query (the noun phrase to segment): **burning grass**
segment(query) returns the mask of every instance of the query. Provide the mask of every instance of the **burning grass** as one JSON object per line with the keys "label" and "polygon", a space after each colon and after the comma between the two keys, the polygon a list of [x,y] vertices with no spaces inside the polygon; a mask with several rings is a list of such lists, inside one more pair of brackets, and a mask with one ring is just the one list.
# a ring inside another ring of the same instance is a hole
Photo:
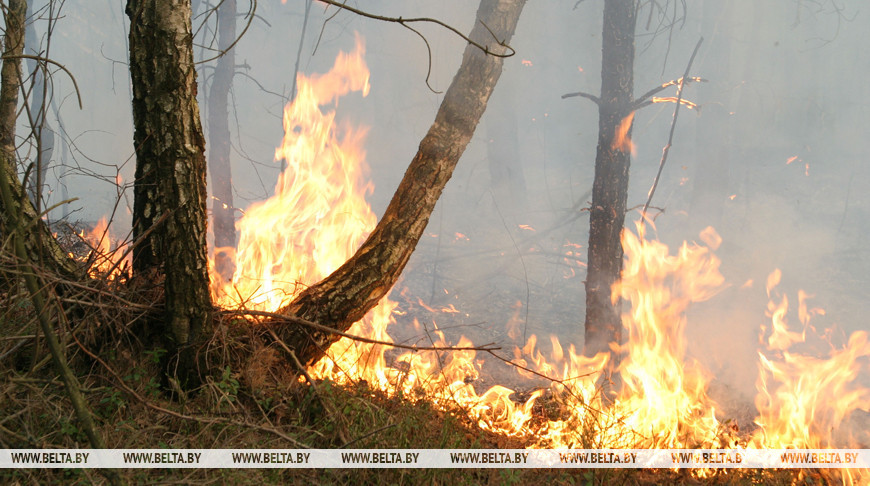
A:
{"label": "burning grass", "polygon": [[[437,405],[424,398],[413,399],[376,390],[363,381],[341,385],[330,380],[298,381],[298,372],[264,327],[227,315],[216,317],[214,334],[201,353],[206,379],[197,390],[181,391],[161,378],[166,354],[144,324],[146,314],[158,311],[141,291],[105,280],[64,299],[80,302],[74,312],[77,324],[57,329],[92,411],[99,432],[111,448],[439,448],[521,448],[530,444],[529,440],[483,431],[464,409],[448,402]],[[0,321],[0,446],[7,448],[88,448],[88,444],[40,340],[34,337],[33,313],[25,294],[5,293]],[[149,483],[384,484],[524,484],[543,481],[549,484],[631,484],[698,483],[686,472],[639,470],[422,470],[418,469],[290,470],[129,470],[120,471],[122,479],[134,484]],[[5,483],[64,484],[102,484],[105,479],[94,470],[0,469],[0,480]],[[795,472],[734,471],[705,480],[705,484],[736,484],[760,481],[770,484],[792,484]],[[545,397],[531,410],[534,421],[548,420],[565,412],[556,397]],[[4,254],[4,268],[14,268]]]}
{"label": "burning grass", "polygon": [[[146,291],[105,275],[69,289],[63,295],[64,315],[54,314],[66,353],[94,415],[98,431],[112,448],[458,448],[521,448],[532,444],[535,438],[504,435],[481,429],[471,410],[449,400],[436,404],[424,394],[388,394],[360,380],[338,384],[328,379],[299,380],[299,370],[287,358],[285,349],[271,337],[266,327],[226,314],[216,316],[213,338],[200,350],[205,379],[199,389],[184,391],[163,379],[166,353],[145,322],[158,311],[159,290]],[[88,444],[41,340],[35,336],[34,314],[26,295],[13,285],[4,287],[0,349],[0,444],[4,448],[87,448]],[[284,470],[131,470],[121,471],[122,478],[132,483],[248,483],[403,484],[494,483],[521,484],[543,480],[555,484],[650,484],[695,482],[688,472],[627,470]],[[105,479],[93,470],[20,469],[0,471],[3,482],[85,484],[102,483]],[[543,423],[565,415],[565,405],[557,395],[543,395],[529,411],[533,423]],[[795,473],[740,471],[712,478],[704,483],[737,483],[765,478],[787,485]],[[17,280],[14,260],[2,253],[5,283]],[[511,400],[524,401],[529,397],[517,392]],[[71,283],[53,280],[57,287]]]}
{"label": "burning grass", "polygon": [[[466,410],[446,403],[439,406],[422,397],[415,400],[374,390],[365,381],[340,385],[325,379],[302,384],[279,343],[272,340],[263,326],[254,326],[246,320],[225,315],[216,320],[214,335],[202,352],[207,377],[201,388],[183,393],[161,379],[164,352],[142,324],[147,313],[157,311],[139,291],[111,281],[95,281],[93,287],[76,296],[78,321],[93,325],[59,329],[69,357],[95,415],[98,431],[112,448],[397,448],[520,448],[528,444],[520,439],[481,430]],[[0,445],[7,448],[87,448],[87,441],[73,417],[72,408],[39,342],[26,333],[33,333],[32,311],[24,295],[7,295],[3,316],[2,369],[0,384]],[[686,472],[656,471],[554,470],[223,470],[127,470],[120,473],[130,483],[226,483],[423,484],[524,484],[542,479],[551,484],[650,484],[694,482]],[[102,477],[92,470],[51,470],[23,469],[0,471],[3,482],[85,484],[104,482]],[[557,399],[541,400],[532,411],[538,421],[562,413]],[[763,474],[786,484],[791,474],[743,472],[716,479],[718,483],[737,482]]]}

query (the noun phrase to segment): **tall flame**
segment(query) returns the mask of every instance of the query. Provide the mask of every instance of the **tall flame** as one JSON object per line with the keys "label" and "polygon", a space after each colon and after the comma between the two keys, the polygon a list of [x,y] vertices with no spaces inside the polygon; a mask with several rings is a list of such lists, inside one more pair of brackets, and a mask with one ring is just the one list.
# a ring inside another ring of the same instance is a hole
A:
{"label": "tall flame", "polygon": [[366,130],[336,123],[334,110],[323,108],[349,92],[360,91],[365,97],[369,90],[369,71],[363,60],[364,46],[360,40],[352,53],[340,53],[330,73],[318,76],[299,75],[297,98],[284,109],[283,123],[285,133],[282,145],[275,152],[276,159],[286,161],[287,167],[279,176],[274,196],[261,203],[253,204],[237,224],[240,238],[236,255],[236,271],[230,283],[223,282],[213,273],[212,290],[217,301],[225,305],[239,305],[264,310],[273,310],[289,302],[302,286],[314,283],[338,268],[355,250],[375,224],[376,218],[363,197],[374,188],[363,178],[366,170],[362,145]]}
{"label": "tall flame", "polygon": [[[526,438],[535,447],[651,447],[676,448],[767,447],[825,447],[837,445],[831,434],[854,409],[870,409],[870,391],[853,384],[863,359],[870,355],[867,333],[853,333],[844,349],[831,350],[827,359],[805,356],[791,350],[791,345],[803,342],[810,318],[822,311],[806,308],[807,294],[799,294],[799,315],[804,331],[790,329],[787,322],[788,299],[770,296],[781,276],[776,272],[768,281],[770,327],[764,326],[759,367],[756,432],[739,438],[716,417],[717,405],[707,392],[711,376],[701,365],[687,357],[686,311],[692,303],[710,299],[726,285],[714,252],[722,240],[711,227],[703,231],[700,238],[706,245],[684,243],[674,256],[665,244],[647,238],[643,225],[636,232],[625,231],[622,240],[626,257],[622,278],[612,293],[629,305],[623,316],[628,341],[611,345],[621,359],[614,365],[606,352],[589,359],[550,335],[551,356],[542,355],[534,335],[512,353],[518,379],[549,377],[549,389],[537,389],[521,401],[513,390],[499,385],[480,391],[475,385],[484,358],[465,336],[453,345],[463,350],[418,350],[385,357],[385,346],[341,339],[328,350],[327,356],[309,368],[309,375],[342,383],[363,380],[371,386],[415,400],[424,398],[438,405],[463,407],[485,429]],[[362,145],[366,130],[337,122],[334,107],[339,97],[351,92],[368,93],[369,72],[363,60],[364,47],[359,39],[353,53],[339,55],[329,74],[298,77],[299,94],[284,112],[284,139],[275,156],[288,164],[279,178],[273,198],[251,206],[238,224],[240,239],[232,282],[222,282],[213,271],[212,292],[222,305],[274,310],[286,304],[304,286],[319,281],[347,260],[375,225],[375,217],[364,198],[373,188],[365,179],[366,167]],[[349,332],[384,342],[393,342],[387,331],[399,304],[385,299]],[[451,345],[435,323],[426,326],[415,320],[416,331],[428,337],[432,349]],[[534,404],[545,395],[561,405],[558,416],[543,416]],[[606,370],[615,368],[612,387],[602,390]],[[458,311],[453,307],[427,310],[434,313]]]}
{"label": "tall flame", "polygon": [[682,448],[714,443],[719,426],[714,414],[715,406],[705,392],[709,378],[697,363],[686,363],[685,313],[690,303],[710,299],[725,282],[718,269],[720,261],[704,246],[683,244],[677,255],[670,256],[668,247],[660,242],[645,240],[645,227],[638,224],[638,235],[625,231],[622,238],[626,258],[621,282],[615,286],[615,294],[631,302],[631,311],[622,317],[628,332],[628,342],[623,348],[626,356],[618,369],[624,385],[617,406],[628,413],[626,424],[645,438],[648,447]]}
{"label": "tall flame", "polygon": [[[870,390],[853,384],[861,370],[861,360],[870,357],[870,343],[866,332],[859,331],[852,334],[844,348],[837,349],[831,345],[826,359],[800,354],[791,350],[794,345],[806,343],[810,316],[824,312],[819,309],[806,310],[807,293],[799,291],[799,318],[804,329],[801,333],[788,330],[787,299],[784,295],[779,306],[772,299],[769,305],[772,324],[768,339],[764,340],[766,349],[759,352],[759,373],[757,388],[756,406],[760,414],[756,421],[762,431],[753,438],[753,442],[760,447],[779,448],[822,448],[837,446],[833,433],[837,431],[849,413],[858,409],[870,411]],[[779,281],[780,274],[777,269],[768,280],[768,294]]]}

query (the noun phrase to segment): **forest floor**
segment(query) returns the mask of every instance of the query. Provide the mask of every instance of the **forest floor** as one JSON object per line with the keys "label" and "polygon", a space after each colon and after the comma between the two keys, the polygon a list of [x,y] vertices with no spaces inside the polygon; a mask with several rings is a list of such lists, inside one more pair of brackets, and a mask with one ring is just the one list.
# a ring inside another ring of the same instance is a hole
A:
{"label": "forest floor", "polygon": [[[160,381],[160,350],[146,347],[133,336],[119,336],[116,345],[99,353],[101,363],[74,350],[75,342],[68,348],[100,433],[111,449],[299,449],[303,448],[408,449],[508,449],[525,448],[526,440],[490,433],[478,428],[461,408],[441,409],[424,400],[412,401],[371,390],[366,383],[340,387],[326,380],[307,385],[296,380],[294,371],[256,334],[235,323],[226,323],[216,334],[213,345],[227,350],[222,359],[211,363],[204,385],[183,395],[174,394]],[[698,479],[689,470],[525,469],[129,469],[118,471],[128,484],[589,484],[796,484],[798,472],[765,470],[724,471],[710,478]],[[63,387],[41,346],[26,345],[8,355],[10,340],[2,342],[3,363],[0,372],[0,447],[14,448],[75,449],[89,447]],[[86,469],[0,469],[0,484],[105,484],[99,471]],[[800,484],[824,483],[823,477],[805,471]]]}
{"label": "forest floor", "polygon": [[[165,353],[145,324],[145,316],[153,312],[154,290],[94,279],[76,295],[66,294],[67,310],[54,316],[68,360],[78,378],[95,419],[97,430],[111,449],[301,449],[305,448],[422,449],[517,449],[532,444],[531,438],[507,437],[482,430],[461,407],[386,395],[363,382],[343,387],[327,381],[306,382],[263,328],[236,317],[217,315],[212,339],[201,353],[204,382],[196,389],[184,391],[162,377]],[[701,480],[688,470],[526,469],[125,469],[117,472],[129,484],[589,484],[819,484],[828,481],[816,471],[723,470]],[[90,447],[37,328],[34,310],[24,290],[11,283],[0,300],[0,448],[74,449]],[[1,484],[105,484],[101,471],[85,469],[0,469]]]}

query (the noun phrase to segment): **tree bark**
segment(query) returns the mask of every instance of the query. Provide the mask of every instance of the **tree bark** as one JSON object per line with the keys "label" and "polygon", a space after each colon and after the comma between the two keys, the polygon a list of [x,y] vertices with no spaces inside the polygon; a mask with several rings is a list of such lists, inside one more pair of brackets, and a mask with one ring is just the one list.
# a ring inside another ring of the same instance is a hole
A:
{"label": "tree bark", "polygon": [[587,356],[602,351],[609,351],[609,343],[621,341],[622,327],[619,303],[612,300],[612,285],[619,279],[622,266],[623,252],[620,237],[624,224],[629,179],[630,153],[630,142],[621,141],[618,132],[622,124],[625,140],[630,140],[633,93],[634,38],[636,22],[636,0],[605,0],[602,43],[602,84],[599,104],[599,131],[591,207],[586,286],[585,349]]}
{"label": "tree bark", "polygon": [[[5,24],[2,74],[3,82],[0,92],[0,144],[5,149],[10,149],[14,151],[15,144],[14,140],[17,115],[18,94],[21,86],[21,57],[24,47],[24,25],[26,9],[26,0],[8,0],[8,6],[4,9],[5,17]],[[19,180],[16,175],[13,181]],[[14,167],[14,158],[11,160]]]}
{"label": "tree bark", "polygon": [[[420,144],[418,151],[407,170],[382,219],[353,257],[321,282],[308,288],[281,312],[344,331],[361,318],[386,295],[398,279],[426,226],[436,203],[473,134],[502,70],[503,59],[486,54],[473,46],[467,45],[460,67],[445,95],[433,124]],[[526,0],[482,0],[477,13],[477,20],[469,38],[489,47],[492,52],[502,53],[507,50],[497,42],[508,43],[513,33]],[[301,362],[308,364],[322,357],[325,350],[338,336],[295,325],[285,325],[278,333],[295,351]],[[493,39],[490,29],[497,38]]]}
{"label": "tree bark", "polygon": [[235,248],[236,240],[230,152],[230,140],[228,98],[233,80],[235,65],[234,49],[230,48],[236,37],[236,0],[223,0],[218,9],[218,48],[222,55],[217,62],[210,89],[208,93],[209,163],[213,196],[212,209],[215,257],[215,270],[224,280],[230,280],[234,272],[233,258],[223,248]]}
{"label": "tree bark", "polygon": [[39,219],[39,214],[27,197],[25,188],[19,181],[15,151],[15,133],[18,99],[21,83],[21,57],[24,46],[26,0],[10,0],[5,11],[5,23],[6,27],[0,87],[0,149],[3,153],[0,168],[9,182],[12,197],[8,205],[0,200],[0,235],[10,235],[12,219],[9,215],[20,215],[23,223],[36,225],[33,231],[26,231],[23,243],[27,253],[36,262],[42,259],[44,264],[64,278],[78,280],[84,275],[79,265],[60,247],[47,226]]}
{"label": "tree bark", "polygon": [[[193,62],[190,0],[128,0],[126,11],[130,19],[130,68],[133,90],[134,143],[137,157],[135,174],[133,228],[134,239],[143,239],[133,250],[133,269],[138,278],[164,278],[166,330],[183,361],[187,351],[208,333],[211,308],[206,247],[206,166],[204,141],[196,96],[196,73]],[[181,364],[178,373],[190,377],[189,361]]]}

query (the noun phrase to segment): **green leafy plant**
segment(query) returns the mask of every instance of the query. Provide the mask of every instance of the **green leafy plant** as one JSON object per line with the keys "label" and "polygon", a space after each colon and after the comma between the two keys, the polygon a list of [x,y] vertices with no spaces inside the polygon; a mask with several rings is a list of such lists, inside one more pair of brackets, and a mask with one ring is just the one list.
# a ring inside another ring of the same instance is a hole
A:
{"label": "green leafy plant", "polygon": [[240,383],[233,373],[230,366],[226,366],[222,371],[221,377],[219,381],[214,382],[214,386],[220,391],[220,396],[218,399],[218,404],[221,405],[225,403],[231,405],[237,402],[238,398],[238,394],[240,387]]}

